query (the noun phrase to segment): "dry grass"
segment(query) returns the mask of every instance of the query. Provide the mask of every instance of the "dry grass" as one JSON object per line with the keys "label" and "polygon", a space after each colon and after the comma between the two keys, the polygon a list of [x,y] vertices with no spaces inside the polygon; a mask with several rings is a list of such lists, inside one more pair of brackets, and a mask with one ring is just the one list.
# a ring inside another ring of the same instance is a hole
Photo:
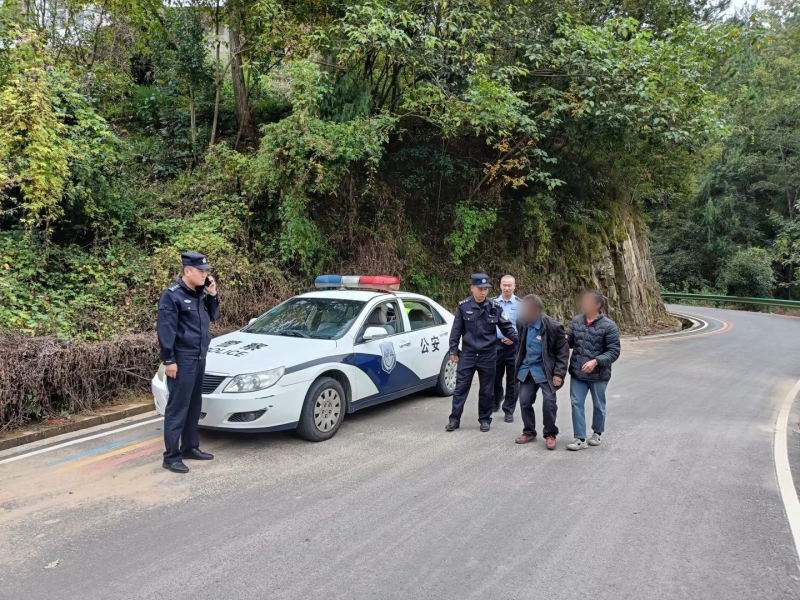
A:
{"label": "dry grass", "polygon": [[29,337],[15,333],[5,333],[0,336],[0,431],[32,421],[59,415],[65,410],[71,414],[96,408],[114,400],[125,390],[148,391],[150,380],[158,364],[158,346],[155,334],[149,333],[120,336],[110,340],[91,343],[78,340],[65,340],[49,337]]}

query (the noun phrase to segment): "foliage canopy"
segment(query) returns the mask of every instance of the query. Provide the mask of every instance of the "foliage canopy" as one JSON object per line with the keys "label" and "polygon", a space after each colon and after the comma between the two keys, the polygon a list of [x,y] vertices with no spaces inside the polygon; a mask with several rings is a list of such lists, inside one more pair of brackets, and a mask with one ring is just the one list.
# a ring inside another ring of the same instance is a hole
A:
{"label": "foliage canopy", "polygon": [[[647,206],[660,230],[664,271],[671,282],[670,218],[680,220],[695,200],[695,182],[733,138],[747,139],[741,122],[726,118],[747,88],[768,97],[796,65],[766,56],[780,44],[752,45],[763,33],[762,25],[721,20],[720,6],[704,0],[577,0],[344,0],[340,2],[112,0],[101,4],[82,0],[9,0],[0,9],[0,327],[94,338],[151,327],[153,299],[174,273],[177,252],[196,248],[211,255],[223,278],[232,324],[260,305],[242,300],[255,295],[262,305],[301,287],[310,275],[330,269],[382,271],[402,275],[414,289],[452,303],[457,282],[469,269],[494,269],[514,261],[536,278],[555,272],[580,282],[602,245],[618,240],[620,228]],[[799,239],[786,227],[778,259],[791,266]],[[783,164],[773,151],[769,194]],[[777,123],[788,108],[777,101],[769,117]],[[759,142],[772,148],[783,132]],[[792,19],[769,12],[782,26]]]}

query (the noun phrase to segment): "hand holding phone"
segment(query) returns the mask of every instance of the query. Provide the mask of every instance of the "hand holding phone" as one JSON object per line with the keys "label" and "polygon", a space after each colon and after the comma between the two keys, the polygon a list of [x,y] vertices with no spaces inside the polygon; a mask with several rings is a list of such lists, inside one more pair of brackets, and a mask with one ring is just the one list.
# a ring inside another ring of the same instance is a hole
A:
{"label": "hand holding phone", "polygon": [[212,276],[207,276],[205,282],[205,287],[207,292],[212,296],[216,296],[217,293],[216,282]]}

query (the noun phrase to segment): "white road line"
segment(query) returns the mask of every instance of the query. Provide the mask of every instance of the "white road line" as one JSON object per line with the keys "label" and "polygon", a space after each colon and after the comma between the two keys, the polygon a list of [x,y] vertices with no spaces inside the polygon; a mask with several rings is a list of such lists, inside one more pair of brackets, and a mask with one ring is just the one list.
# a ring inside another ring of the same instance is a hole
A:
{"label": "white road line", "polygon": [[694,326],[685,332],[687,333],[691,332],[693,333],[701,331],[709,327],[709,322],[697,315],[686,313],[674,311],[668,311],[669,314],[686,318],[694,321],[701,326],[699,327]]}
{"label": "white road line", "polygon": [[59,449],[77,444],[135,428],[141,426],[154,423],[161,421],[164,417],[159,417],[150,420],[138,422],[127,426],[102,432],[97,434],[86,437],[76,439],[52,446],[14,456],[0,460],[0,465],[12,462]]}
{"label": "white road line", "polygon": [[795,545],[795,550],[800,562],[800,501],[794,484],[789,462],[788,452],[787,431],[790,412],[795,398],[800,390],[800,380],[798,380],[785,398],[777,419],[774,441],[774,460],[779,487],[787,518],[789,522]]}
{"label": "white road line", "polygon": [[697,315],[693,315],[671,311],[667,313],[674,316],[680,316],[692,320],[695,324],[689,329],[681,331],[659,334],[625,337],[621,338],[625,341],[636,342],[644,342],[657,339],[669,338],[691,337],[695,334],[704,330],[709,327],[710,323]]}

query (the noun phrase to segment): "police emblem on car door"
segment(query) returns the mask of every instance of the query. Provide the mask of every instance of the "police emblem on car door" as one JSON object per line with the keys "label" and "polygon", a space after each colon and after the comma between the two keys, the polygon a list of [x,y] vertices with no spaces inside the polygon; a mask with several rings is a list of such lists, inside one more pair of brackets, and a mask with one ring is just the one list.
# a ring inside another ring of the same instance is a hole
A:
{"label": "police emblem on car door", "polygon": [[[403,314],[396,299],[382,302],[368,311],[369,317],[363,322],[353,354],[342,361],[347,364],[351,364],[359,368],[367,378],[359,377],[356,386],[357,398],[362,399],[396,393],[420,383],[418,375],[410,368],[412,353],[418,350],[412,347],[411,339],[412,335],[407,329]],[[370,327],[380,327],[386,331],[386,335],[364,340],[363,335]]]}
{"label": "police emblem on car door", "polygon": [[387,373],[391,373],[395,367],[397,362],[394,345],[391,341],[388,341],[380,343],[379,347],[381,351],[382,358],[381,363],[382,369]]}

